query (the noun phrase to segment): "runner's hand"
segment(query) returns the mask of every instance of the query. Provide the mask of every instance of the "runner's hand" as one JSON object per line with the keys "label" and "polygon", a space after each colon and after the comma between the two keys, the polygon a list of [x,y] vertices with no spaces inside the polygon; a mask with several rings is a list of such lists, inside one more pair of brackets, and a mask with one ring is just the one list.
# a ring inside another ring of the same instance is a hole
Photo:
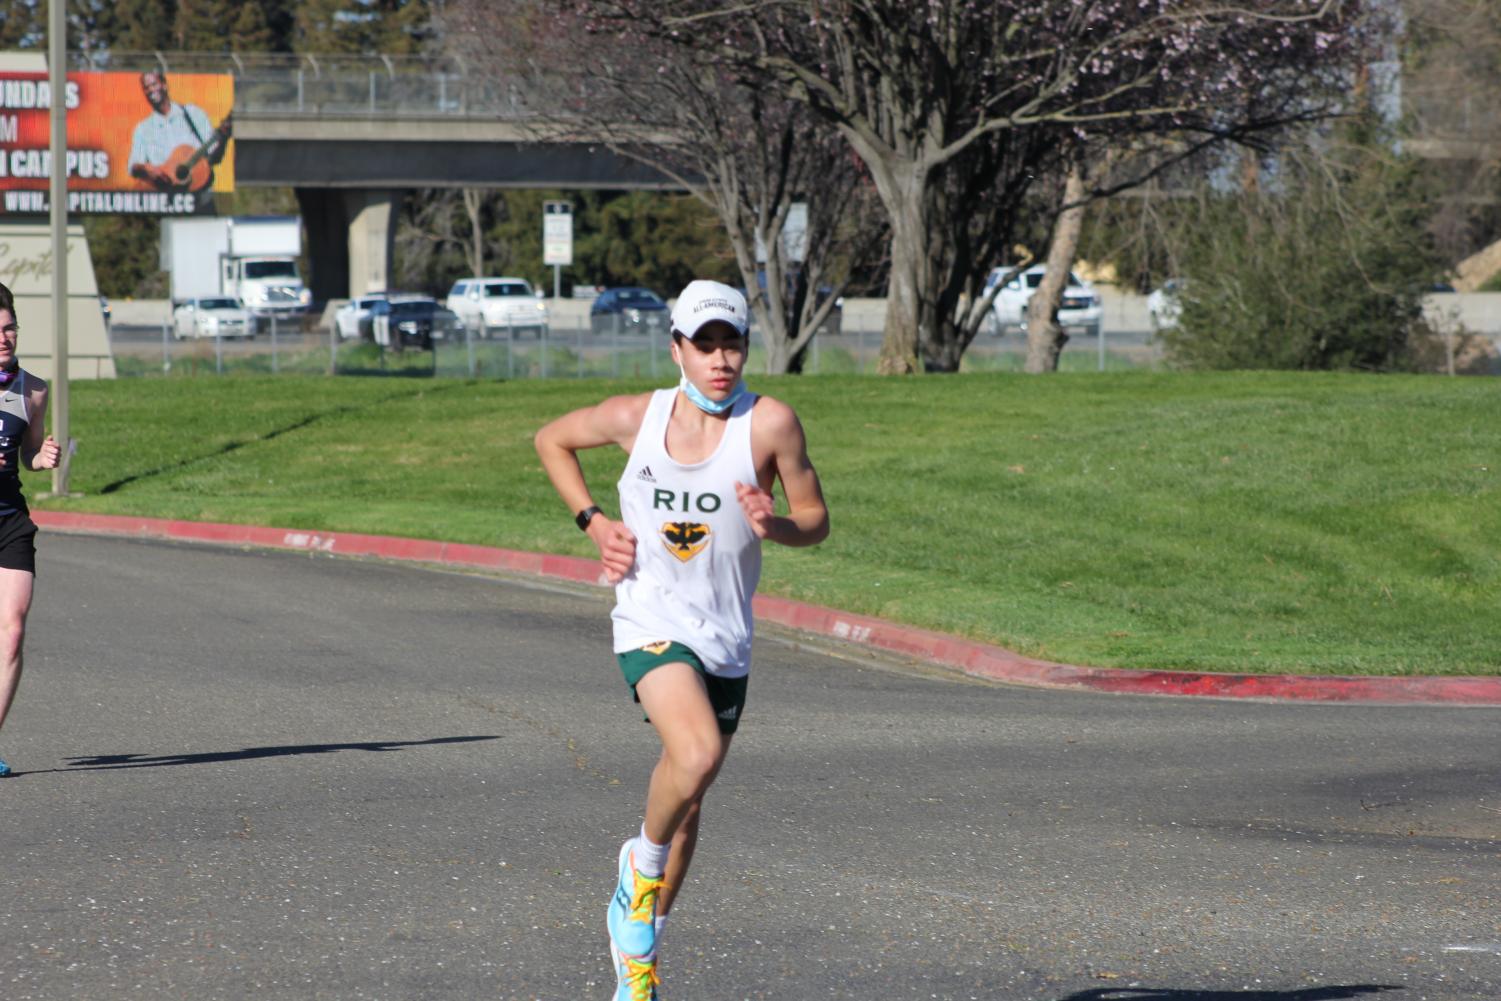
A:
{"label": "runner's hand", "polygon": [[735,486],[738,500],[754,534],[761,539],[767,538],[771,529],[774,517],[774,499],[772,494],[758,486],[737,482]]}
{"label": "runner's hand", "polygon": [[610,583],[617,583],[629,573],[635,561],[636,539],[633,533],[621,522],[611,520],[601,514],[595,516],[589,523],[587,533],[600,550],[600,556],[604,566],[606,579]]}
{"label": "runner's hand", "polygon": [[51,469],[58,467],[60,456],[60,447],[51,435],[47,435],[32,461],[31,468],[35,470]]}

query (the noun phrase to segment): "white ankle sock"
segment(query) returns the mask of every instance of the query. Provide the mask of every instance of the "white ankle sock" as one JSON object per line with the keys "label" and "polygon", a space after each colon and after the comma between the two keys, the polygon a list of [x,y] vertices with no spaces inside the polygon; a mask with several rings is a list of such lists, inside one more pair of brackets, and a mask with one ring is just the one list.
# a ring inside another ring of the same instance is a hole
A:
{"label": "white ankle sock", "polygon": [[655,928],[654,940],[660,946],[663,930],[667,921],[668,915],[657,915],[654,920]]}
{"label": "white ankle sock", "polygon": [[663,875],[671,843],[658,845],[647,837],[644,824],[633,848],[634,867],[643,875],[652,878],[658,878]]}

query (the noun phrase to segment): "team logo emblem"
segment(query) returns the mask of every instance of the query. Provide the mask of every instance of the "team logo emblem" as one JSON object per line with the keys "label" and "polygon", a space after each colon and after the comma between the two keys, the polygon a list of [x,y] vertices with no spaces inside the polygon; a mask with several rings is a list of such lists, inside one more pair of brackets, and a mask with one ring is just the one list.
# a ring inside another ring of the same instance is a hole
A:
{"label": "team logo emblem", "polygon": [[669,552],[679,560],[685,562],[689,561],[705,548],[710,538],[710,529],[708,525],[694,522],[667,522],[661,528],[660,535]]}
{"label": "team logo emblem", "polygon": [[671,645],[671,641],[660,641],[644,645],[640,649],[645,652],[655,656],[659,656],[667,651]]}

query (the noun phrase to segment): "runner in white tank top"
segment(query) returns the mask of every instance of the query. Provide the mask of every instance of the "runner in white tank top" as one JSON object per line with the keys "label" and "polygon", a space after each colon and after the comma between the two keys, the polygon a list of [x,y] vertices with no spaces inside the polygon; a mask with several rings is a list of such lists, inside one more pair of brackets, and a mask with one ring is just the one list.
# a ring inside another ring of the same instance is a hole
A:
{"label": "runner in white tank top", "polygon": [[616,587],[617,604],[613,613],[615,653],[625,653],[665,639],[681,643],[700,657],[708,674],[737,678],[749,673],[752,624],[750,600],[759,579],[761,558],[760,539],[755,535],[736,498],[735,484],[757,482],[750,434],[755,396],[746,392],[733,405],[718,446],[709,458],[693,463],[681,463],[669,454],[666,444],[669,420],[680,391],[671,388],[653,393],[618,488],[622,521],[638,541],[635,565]]}
{"label": "runner in white tank top", "polygon": [[[537,433],[536,448],[551,481],[600,552],[607,579],[617,584],[613,645],[623,673],[662,741],[662,753],[652,774],[640,834],[624,843],[617,858],[618,880],[606,917],[619,1000],[655,997],[657,948],[661,927],[683,882],[697,839],[703,799],[724,760],[744,707],[752,637],[751,600],[759,577],[761,541],[797,546],[815,545],[828,535],[828,514],[797,415],[784,402],[746,392],[742,379],[749,344],[747,306],[741,293],[717,282],[694,281],[684,289],[672,311],[673,357],[683,372],[678,389],[610,399],[560,417]],[[617,485],[622,517],[614,521],[595,505],[577,458],[578,451],[615,444],[630,455]],[[775,515],[771,488],[780,480],[788,514]]]}

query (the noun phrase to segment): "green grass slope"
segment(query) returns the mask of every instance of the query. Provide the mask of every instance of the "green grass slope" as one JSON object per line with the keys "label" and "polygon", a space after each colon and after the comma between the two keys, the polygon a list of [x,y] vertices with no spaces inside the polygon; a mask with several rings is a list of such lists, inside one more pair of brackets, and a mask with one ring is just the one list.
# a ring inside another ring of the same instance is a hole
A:
{"label": "green grass slope", "polygon": [[[1490,380],[1302,374],[1089,374],[1037,378],[999,373],[913,379],[752,377],[752,387],[791,402],[803,418],[832,512],[833,532],[826,544],[807,550],[769,549],[762,590],[1000,644],[1030,655],[1089,665],[1264,672],[1405,674],[1501,672],[1501,396]],[[84,496],[41,503],[47,508],[413,536],[593,556],[540,471],[529,437],[546,419],[611,393],[645,390],[647,383],[246,377],[75,383],[71,419],[79,445],[71,485]],[[585,459],[596,498],[610,511],[624,454],[595,452]]]}

